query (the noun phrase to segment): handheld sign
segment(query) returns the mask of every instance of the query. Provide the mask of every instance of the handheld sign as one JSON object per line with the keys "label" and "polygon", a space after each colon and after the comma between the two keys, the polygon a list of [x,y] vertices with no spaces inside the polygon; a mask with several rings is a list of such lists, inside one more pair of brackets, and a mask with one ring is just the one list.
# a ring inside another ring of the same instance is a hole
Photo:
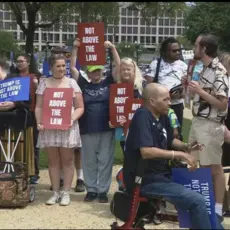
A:
{"label": "handheld sign", "polygon": [[102,22],[99,22],[95,23],[78,23],[78,36],[82,45],[79,48],[78,58],[80,65],[102,65],[106,64],[106,58],[104,44],[104,23]]}
{"label": "handheld sign", "polygon": [[5,80],[0,81],[0,102],[11,101],[11,102],[22,101],[27,101],[29,100],[30,90],[30,77],[18,77],[14,78],[10,78]]}
{"label": "handheld sign", "polygon": [[185,107],[189,109],[191,108],[191,96],[189,92],[188,85],[189,83],[192,79],[193,72],[196,64],[196,60],[190,59],[192,60],[189,60],[187,72],[187,81],[184,89],[185,97]]}
{"label": "handheld sign", "polygon": [[73,102],[73,89],[71,88],[47,88],[45,91],[44,95],[43,110],[43,116],[42,120],[44,128],[47,129],[69,129],[71,122],[72,100]]}
{"label": "handheld sign", "polygon": [[141,99],[127,99],[125,107],[125,114],[127,121],[124,126],[124,134],[126,135],[132,119],[135,112],[135,111],[143,105],[143,100]]}
{"label": "handheld sign", "polygon": [[[211,169],[209,168],[199,168],[192,172],[185,168],[173,168],[172,171],[172,175],[173,181],[180,184],[189,189],[199,193],[204,196],[204,198],[206,205],[207,212],[208,212],[212,229],[216,229],[216,222],[215,203],[215,199],[214,195],[212,178],[211,173]],[[180,228],[192,228],[190,216],[188,212],[184,210],[178,210],[178,214],[179,224]]]}
{"label": "handheld sign", "polygon": [[130,98],[134,98],[134,88],[133,84],[121,83],[119,84],[111,84],[110,87],[110,123],[115,127],[120,127],[120,123],[122,115],[123,116],[125,116],[125,111],[126,99]]}

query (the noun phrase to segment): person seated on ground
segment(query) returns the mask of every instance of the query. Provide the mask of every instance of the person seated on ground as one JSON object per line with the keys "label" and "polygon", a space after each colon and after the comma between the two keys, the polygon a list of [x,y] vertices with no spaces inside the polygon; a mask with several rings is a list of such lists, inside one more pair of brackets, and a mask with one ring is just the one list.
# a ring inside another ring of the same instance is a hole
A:
{"label": "person seated on ground", "polygon": [[[204,197],[200,194],[194,191],[190,190],[179,184],[173,182],[171,178],[171,173],[169,165],[169,160],[179,159],[186,162],[190,166],[190,170],[195,170],[197,166],[196,159],[191,155],[185,152],[190,152],[190,145],[184,143],[177,139],[173,138],[173,132],[167,114],[171,103],[168,89],[163,86],[156,83],[150,83],[144,88],[143,95],[144,105],[136,111],[132,120],[125,143],[125,152],[123,169],[124,171],[124,182],[128,193],[133,192],[137,163],[141,158],[146,160],[147,164],[142,181],[141,190],[141,195],[149,198],[157,196],[160,196],[177,207],[178,208],[189,211],[191,216],[192,228],[197,229],[212,229],[207,211]],[[201,149],[201,144],[197,144],[197,148]],[[167,150],[171,148],[175,149],[178,151]]]}

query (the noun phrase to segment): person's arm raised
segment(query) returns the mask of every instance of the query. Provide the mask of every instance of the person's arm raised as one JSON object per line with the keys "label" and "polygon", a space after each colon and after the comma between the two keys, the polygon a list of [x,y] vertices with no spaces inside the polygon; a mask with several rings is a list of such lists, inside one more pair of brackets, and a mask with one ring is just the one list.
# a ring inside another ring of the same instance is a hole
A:
{"label": "person's arm raised", "polygon": [[106,48],[111,49],[115,65],[115,73],[114,75],[116,76],[113,76],[115,82],[116,81],[118,80],[116,78],[120,71],[120,57],[114,44],[113,44],[109,41],[105,41],[104,45],[105,47]]}
{"label": "person's arm raised", "polygon": [[73,78],[77,81],[78,81],[79,77],[79,72],[76,67],[76,63],[77,59],[78,48],[80,47],[80,43],[79,39],[76,39],[73,44],[72,54],[71,57],[70,64],[71,74]]}

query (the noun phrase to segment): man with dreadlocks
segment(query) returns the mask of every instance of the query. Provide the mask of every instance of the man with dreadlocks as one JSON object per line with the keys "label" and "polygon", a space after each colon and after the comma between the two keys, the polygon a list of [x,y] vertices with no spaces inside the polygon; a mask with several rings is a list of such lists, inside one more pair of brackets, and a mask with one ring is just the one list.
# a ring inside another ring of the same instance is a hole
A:
{"label": "man with dreadlocks", "polygon": [[180,137],[181,135],[182,124],[183,118],[183,113],[184,107],[182,95],[183,89],[181,85],[181,81],[182,77],[186,75],[187,71],[187,65],[180,59],[181,53],[180,45],[178,41],[173,37],[169,37],[162,42],[160,50],[160,58],[153,61],[150,65],[151,70],[146,78],[148,82],[155,82],[161,84],[165,86],[170,90],[171,102],[171,108],[174,110],[179,122],[180,126],[178,129]]}

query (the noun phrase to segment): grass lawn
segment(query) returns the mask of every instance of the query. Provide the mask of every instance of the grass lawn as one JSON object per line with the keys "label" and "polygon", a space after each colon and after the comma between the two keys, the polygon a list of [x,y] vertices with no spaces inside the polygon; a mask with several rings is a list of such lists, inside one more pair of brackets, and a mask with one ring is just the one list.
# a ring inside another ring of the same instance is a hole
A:
{"label": "grass lawn", "polygon": [[[119,142],[116,142],[115,159],[115,164],[122,164],[123,162],[123,155],[120,146]],[[183,123],[183,127],[182,134],[183,132],[184,141],[187,142],[187,140],[191,124],[191,120],[187,119],[184,119]],[[47,168],[47,156],[45,152],[41,151],[40,154],[40,168]]]}

